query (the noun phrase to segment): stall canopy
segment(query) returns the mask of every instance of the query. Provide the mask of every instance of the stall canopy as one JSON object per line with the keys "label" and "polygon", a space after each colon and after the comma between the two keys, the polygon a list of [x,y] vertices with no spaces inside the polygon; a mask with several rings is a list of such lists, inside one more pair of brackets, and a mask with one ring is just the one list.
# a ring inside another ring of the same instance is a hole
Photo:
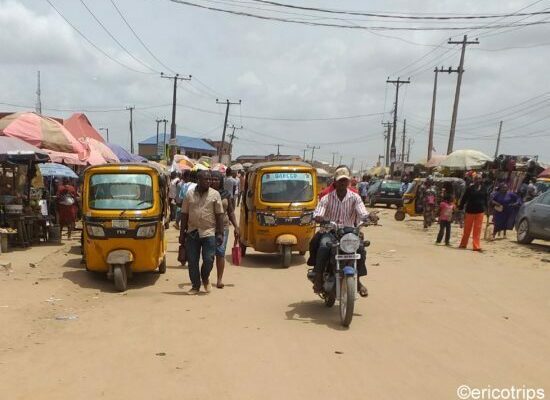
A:
{"label": "stall canopy", "polygon": [[493,159],[485,154],[479,151],[475,150],[457,150],[452,153],[448,155],[446,159],[440,163],[440,166],[446,168],[454,170],[461,170],[465,171],[475,169],[479,169],[483,167],[488,162],[493,161]]}
{"label": "stall canopy", "polygon": [[541,174],[540,173],[538,177],[541,178],[550,178],[550,168],[545,169]]}
{"label": "stall canopy", "polygon": [[81,113],[75,113],[68,119],[63,121],[64,126],[74,137],[78,139],[85,138],[91,138],[98,141],[103,143],[104,139],[92,125],[85,114]]}
{"label": "stall canopy", "polygon": [[[37,114],[28,112],[12,114],[0,119],[0,131],[4,136],[15,137],[42,149],[47,150],[55,156],[61,157],[65,154],[71,154],[76,155],[77,159],[81,161],[85,160],[88,155],[88,150],[85,145],[77,140],[63,125],[51,118],[41,116]],[[71,155],[66,158],[72,159]]]}
{"label": "stall canopy", "polygon": [[32,161],[43,162],[51,160],[46,152],[28,143],[16,138],[5,136],[0,136],[0,161],[8,161],[12,162],[25,161]]}
{"label": "stall canopy", "polygon": [[124,149],[124,148],[118,145],[111,143],[106,143],[107,146],[111,149],[114,154],[120,161],[121,162],[138,162],[138,163],[147,161],[146,159],[140,156],[132,154]]}
{"label": "stall canopy", "polygon": [[424,165],[428,168],[434,168],[440,166],[442,162],[446,160],[447,159],[447,155],[434,155],[436,154],[432,155],[431,159],[427,161]]}
{"label": "stall canopy", "polygon": [[95,165],[103,163],[120,163],[119,159],[113,151],[104,143],[96,140],[92,138],[82,138],[79,140],[87,145],[90,151],[90,155],[88,161],[91,165]]}
{"label": "stall canopy", "polygon": [[78,175],[72,170],[68,167],[64,165],[55,163],[45,163],[37,165],[43,177],[65,177],[74,179],[78,179]]}

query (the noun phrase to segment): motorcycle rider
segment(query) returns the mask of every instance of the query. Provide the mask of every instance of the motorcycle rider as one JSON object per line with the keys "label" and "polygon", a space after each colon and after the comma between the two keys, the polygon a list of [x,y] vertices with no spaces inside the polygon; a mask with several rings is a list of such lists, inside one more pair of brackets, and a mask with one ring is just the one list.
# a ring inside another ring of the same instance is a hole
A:
{"label": "motorcycle rider", "polygon": [[[355,226],[361,221],[369,219],[369,213],[366,208],[359,195],[348,188],[351,178],[350,173],[347,167],[341,167],[335,170],[334,180],[335,190],[322,198],[319,203],[314,213],[314,217],[316,222],[320,223],[328,220],[346,226]],[[316,251],[315,264],[313,269],[314,279],[314,284],[313,288],[315,293],[319,293],[322,289],[323,281],[323,272],[327,263],[329,262],[331,251],[327,244],[335,239],[331,232],[325,232],[319,233],[311,240],[318,240],[318,246]],[[363,297],[367,297],[368,293],[367,288],[360,282],[359,277],[367,275],[366,262],[366,251],[364,247],[360,247],[358,251],[361,257],[357,264],[358,280],[358,292]],[[373,215],[370,218],[374,220],[378,218]]]}

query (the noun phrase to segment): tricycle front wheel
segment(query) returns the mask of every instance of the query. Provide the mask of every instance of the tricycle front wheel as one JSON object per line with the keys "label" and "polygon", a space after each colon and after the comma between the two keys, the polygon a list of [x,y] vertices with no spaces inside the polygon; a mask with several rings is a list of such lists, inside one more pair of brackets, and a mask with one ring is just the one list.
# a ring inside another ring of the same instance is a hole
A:
{"label": "tricycle front wheel", "polygon": [[126,266],[122,264],[117,264],[113,266],[113,275],[115,287],[118,291],[123,292],[127,290],[127,284],[128,280]]}

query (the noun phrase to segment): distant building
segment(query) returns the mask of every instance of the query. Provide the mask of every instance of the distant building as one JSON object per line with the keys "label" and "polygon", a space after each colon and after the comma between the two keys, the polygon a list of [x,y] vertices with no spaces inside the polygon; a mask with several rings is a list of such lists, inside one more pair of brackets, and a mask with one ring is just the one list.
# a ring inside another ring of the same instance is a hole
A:
{"label": "distant building", "polygon": [[[204,140],[199,138],[178,135],[176,137],[177,149],[178,147],[177,153],[184,154],[193,159],[198,159],[203,156],[207,156],[210,157],[216,154],[216,148],[211,145]],[[160,152],[157,146],[157,136],[154,135],[138,143],[138,154],[146,158],[152,159],[157,158]],[[158,138],[161,145],[164,143],[160,141],[161,137]]]}
{"label": "distant building", "polygon": [[281,155],[271,154],[269,155],[244,155],[237,157],[235,161],[238,163],[256,163],[274,161],[302,161],[302,158],[298,155]]}
{"label": "distant building", "polygon": [[[217,155],[219,152],[220,148],[222,148],[222,141],[217,141],[208,139],[204,139],[205,143],[206,142],[216,149]],[[232,145],[228,142],[224,142],[224,143],[222,151],[222,156],[227,155],[231,155],[232,149]]]}

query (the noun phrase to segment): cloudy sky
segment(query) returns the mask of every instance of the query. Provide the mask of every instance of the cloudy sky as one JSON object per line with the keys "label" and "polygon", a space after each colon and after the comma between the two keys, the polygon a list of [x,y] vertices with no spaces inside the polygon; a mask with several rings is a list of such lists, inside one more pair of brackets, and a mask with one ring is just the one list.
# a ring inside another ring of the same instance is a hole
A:
{"label": "cloudy sky", "polygon": [[[178,84],[177,134],[220,139],[225,108],[216,104],[216,98],[243,101],[241,106],[231,106],[230,122],[242,127],[235,141],[235,154],[272,154],[280,143],[282,154],[302,154],[307,145],[319,147],[315,157],[330,162],[334,151],[347,163],[371,165],[384,150],[382,121],[390,120],[396,88],[385,79],[411,78],[411,84],[401,87],[398,116],[399,136],[406,118],[408,137],[413,138],[411,159],[426,157],[434,72],[434,66],[458,66],[461,48],[446,43],[449,36],[459,40],[467,32],[471,40],[479,36],[480,44],[467,47],[456,135],[455,148],[475,148],[494,155],[499,120],[503,120],[501,152],[511,154],[536,154],[550,162],[550,137],[547,126],[550,115],[550,51],[550,14],[483,20],[446,20],[416,21],[335,14],[330,15],[265,5],[251,0],[189,0],[195,4],[274,17],[344,25],[399,27],[445,27],[436,31],[395,31],[318,27],[263,20],[217,12],[165,0],[49,0],[70,23],[72,27],[44,0],[0,0],[0,46],[3,56],[0,65],[0,112],[34,108],[37,70],[41,70],[43,114],[67,118],[73,110],[84,110],[95,126],[109,128],[111,141],[129,148],[128,106],[135,106],[135,142],[156,134],[155,118],[170,118],[172,91],[171,82],[159,76],[160,71],[194,76],[191,81]],[[550,0],[529,1],[399,0],[394,2],[347,0],[280,0],[284,3],[331,9],[423,15],[471,15],[550,11]],[[457,74],[439,74],[435,137],[436,153],[446,152]],[[539,25],[505,28],[490,27],[514,22],[520,24],[542,21]],[[140,43],[115,9],[115,4],[147,49]],[[491,28],[471,31],[471,25]],[[85,40],[74,28],[78,29],[94,46]],[[108,35],[98,21],[116,38]]]}

